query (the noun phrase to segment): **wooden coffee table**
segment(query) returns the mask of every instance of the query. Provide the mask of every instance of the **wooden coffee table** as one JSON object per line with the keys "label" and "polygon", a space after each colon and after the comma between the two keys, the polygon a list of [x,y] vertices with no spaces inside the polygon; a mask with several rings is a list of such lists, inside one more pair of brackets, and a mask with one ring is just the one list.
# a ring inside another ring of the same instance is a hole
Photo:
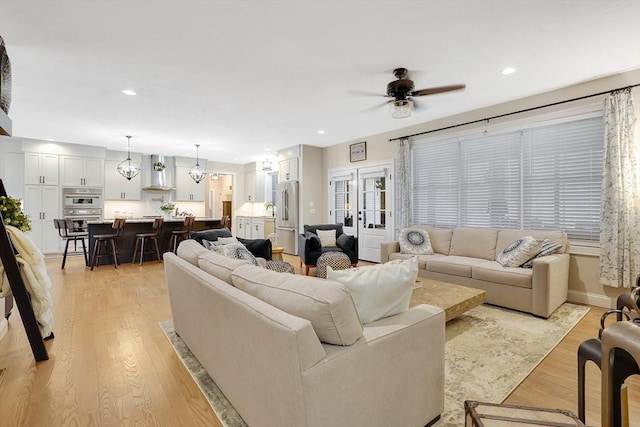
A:
{"label": "wooden coffee table", "polygon": [[410,308],[420,304],[427,304],[442,308],[445,312],[446,322],[481,304],[485,301],[486,291],[473,288],[435,280],[418,277],[412,296],[410,303]]}

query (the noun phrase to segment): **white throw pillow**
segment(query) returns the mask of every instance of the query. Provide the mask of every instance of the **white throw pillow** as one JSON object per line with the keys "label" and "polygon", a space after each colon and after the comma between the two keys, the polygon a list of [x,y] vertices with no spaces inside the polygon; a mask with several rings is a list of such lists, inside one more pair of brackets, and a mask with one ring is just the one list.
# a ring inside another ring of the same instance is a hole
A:
{"label": "white throw pillow", "polygon": [[543,241],[538,240],[531,236],[525,236],[515,241],[504,249],[503,251],[496,256],[496,261],[504,267],[518,267],[531,258],[539,251],[542,245]]}
{"label": "white throw pillow", "polygon": [[244,260],[248,261],[254,265],[259,266],[258,262],[254,255],[241,243],[235,243],[212,245],[216,242],[210,242],[211,246],[210,245],[210,250],[220,254],[231,258]]}
{"label": "white throw pillow", "polygon": [[404,254],[425,255],[429,255],[434,254],[433,248],[432,248],[428,232],[423,229],[419,229],[403,228],[400,233],[398,239],[400,247],[400,252]]}
{"label": "white throw pillow", "polygon": [[336,229],[330,230],[317,230],[317,234],[320,240],[322,247],[336,247],[337,243],[336,242]]}
{"label": "white throw pillow", "polygon": [[409,259],[391,261],[384,264],[335,271],[327,266],[327,279],[336,281],[345,285],[350,291],[360,318],[361,322],[365,324],[406,311],[409,307],[410,300],[418,272],[418,264],[416,256]]}

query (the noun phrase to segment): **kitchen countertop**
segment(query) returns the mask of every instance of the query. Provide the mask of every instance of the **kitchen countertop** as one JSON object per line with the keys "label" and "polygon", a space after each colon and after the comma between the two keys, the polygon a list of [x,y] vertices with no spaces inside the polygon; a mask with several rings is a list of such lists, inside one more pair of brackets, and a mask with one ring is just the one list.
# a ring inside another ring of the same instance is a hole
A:
{"label": "kitchen countertop", "polygon": [[[156,217],[142,218],[136,218],[126,219],[126,223],[153,223],[155,218],[160,218],[160,216]],[[87,225],[104,224],[111,224],[113,221],[113,219],[103,219],[105,220],[87,221]],[[164,222],[167,223],[180,223],[184,222],[184,217],[173,217],[170,219],[165,219]],[[221,218],[196,217],[195,221],[221,221]]]}

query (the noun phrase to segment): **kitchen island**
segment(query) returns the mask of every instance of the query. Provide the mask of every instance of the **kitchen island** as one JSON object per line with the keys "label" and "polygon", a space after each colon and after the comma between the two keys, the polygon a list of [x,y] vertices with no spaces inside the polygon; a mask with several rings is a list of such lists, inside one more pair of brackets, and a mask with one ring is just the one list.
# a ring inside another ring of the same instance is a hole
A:
{"label": "kitchen island", "polygon": [[[136,241],[136,234],[141,233],[153,232],[153,227],[154,218],[136,218],[132,219],[127,219],[122,236],[116,240],[116,246],[118,254],[118,260],[119,264],[132,262],[133,253]],[[168,247],[172,231],[184,230],[184,218],[178,217],[164,221],[162,228],[159,234],[158,241],[161,255],[165,252],[170,251]],[[102,234],[111,234],[115,232],[112,228],[113,219],[96,221],[88,221],[87,224],[89,236],[89,262],[91,262],[95,241],[94,236]],[[221,219],[207,218],[202,218],[196,217],[192,230],[196,231],[217,228],[221,228]],[[105,257],[99,260],[99,265],[108,264],[112,264],[111,257]],[[144,261],[155,259],[155,255],[146,252],[143,259]],[[147,249],[151,249],[149,246],[145,245]]]}

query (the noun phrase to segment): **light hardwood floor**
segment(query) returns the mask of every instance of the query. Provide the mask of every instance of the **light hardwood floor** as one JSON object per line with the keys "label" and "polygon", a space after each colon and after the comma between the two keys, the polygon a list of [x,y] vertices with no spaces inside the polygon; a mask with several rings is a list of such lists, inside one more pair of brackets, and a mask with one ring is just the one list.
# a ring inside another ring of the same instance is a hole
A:
{"label": "light hardwood floor", "polygon": [[[80,256],[69,258],[64,271],[60,270],[61,259],[47,259],[46,264],[52,281],[55,306],[55,339],[47,341],[50,360],[35,364],[17,309],[10,317],[8,334],[0,343],[0,368],[8,368],[0,386],[0,426],[147,426],[221,426],[215,415],[159,328],[158,323],[171,317],[162,264],[148,261],[142,266],[127,264],[116,270],[111,266],[101,266],[92,272],[85,268]],[[510,396],[506,403],[569,409],[577,413],[576,382],[576,349],[581,341],[596,336],[602,309],[594,308],[562,342]],[[587,420],[589,425],[599,425],[599,370],[590,365],[587,375]],[[636,378],[629,383],[633,427],[640,427],[640,381]],[[284,256],[298,269],[298,258]]]}

